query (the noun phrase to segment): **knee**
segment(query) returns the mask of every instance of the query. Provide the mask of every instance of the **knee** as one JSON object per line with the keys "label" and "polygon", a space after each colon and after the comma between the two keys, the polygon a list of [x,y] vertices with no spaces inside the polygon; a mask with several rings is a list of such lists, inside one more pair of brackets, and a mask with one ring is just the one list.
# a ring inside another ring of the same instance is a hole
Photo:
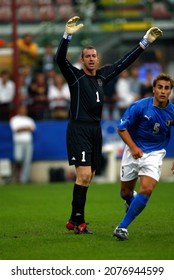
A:
{"label": "knee", "polygon": [[82,174],[79,174],[77,178],[76,179],[76,183],[82,186],[89,186],[91,179],[91,173],[86,172]]}
{"label": "knee", "polygon": [[140,194],[141,194],[147,197],[150,197],[152,193],[152,189],[148,188],[145,189],[141,190],[140,189]]}
{"label": "knee", "polygon": [[140,189],[140,193],[145,196],[150,197],[152,193],[153,189],[153,187],[149,185],[150,186],[141,186]]}
{"label": "knee", "polygon": [[129,189],[124,188],[124,189],[121,190],[120,193],[121,198],[125,200],[125,199],[131,195],[132,191]]}

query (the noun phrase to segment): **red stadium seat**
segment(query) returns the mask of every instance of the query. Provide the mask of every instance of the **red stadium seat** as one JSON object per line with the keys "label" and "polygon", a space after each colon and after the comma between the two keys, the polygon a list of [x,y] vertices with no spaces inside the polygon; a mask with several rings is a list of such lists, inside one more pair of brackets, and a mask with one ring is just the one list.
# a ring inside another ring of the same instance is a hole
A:
{"label": "red stadium seat", "polygon": [[52,3],[53,5],[52,0],[37,0],[35,1],[37,5],[42,5],[40,6],[45,5],[52,5]]}
{"label": "red stadium seat", "polygon": [[60,5],[65,5],[70,4],[68,5],[73,4],[73,1],[71,0],[56,0],[57,4]]}
{"label": "red stadium seat", "polygon": [[18,7],[19,6],[32,5],[32,1],[30,0],[16,0],[16,6]]}
{"label": "red stadium seat", "polygon": [[171,14],[168,10],[166,4],[161,2],[162,3],[153,3],[152,10],[152,17],[155,18],[159,18],[163,19],[167,18],[171,18]]}
{"label": "red stadium seat", "polygon": [[8,6],[12,5],[12,0],[0,0],[0,7],[3,6]]}
{"label": "red stadium seat", "polygon": [[39,6],[38,9],[38,20],[42,21],[43,20],[45,21],[50,20],[54,20],[55,18],[55,12],[53,6],[54,5],[41,5],[43,6]]}
{"label": "red stadium seat", "polygon": [[35,9],[34,10],[33,6],[29,5],[25,5],[27,6],[22,6],[18,7],[17,12],[17,17],[19,21],[23,21],[27,22],[30,21],[34,21],[36,20]]}
{"label": "red stadium seat", "polygon": [[6,22],[11,20],[12,18],[12,11],[10,6],[4,6],[0,7],[0,22]]}
{"label": "red stadium seat", "polygon": [[57,13],[60,19],[63,20],[67,20],[72,16],[74,15],[74,10],[73,6],[69,5],[62,5],[58,6],[58,11]]}

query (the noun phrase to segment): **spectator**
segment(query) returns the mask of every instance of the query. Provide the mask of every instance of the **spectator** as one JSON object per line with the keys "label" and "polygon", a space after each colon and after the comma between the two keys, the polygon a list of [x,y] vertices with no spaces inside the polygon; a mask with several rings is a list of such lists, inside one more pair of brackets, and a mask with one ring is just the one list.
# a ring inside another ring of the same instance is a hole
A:
{"label": "spectator", "polygon": [[70,97],[69,89],[67,83],[66,84],[62,74],[57,74],[55,78],[55,84],[49,86],[48,95],[49,104],[49,108],[51,112],[51,116],[52,118],[67,119],[69,115],[69,111]]}
{"label": "spectator", "polygon": [[22,105],[18,109],[17,115],[11,118],[10,121],[10,126],[13,134],[14,154],[15,169],[16,181],[24,184],[29,182],[30,170],[32,160],[33,150],[33,146],[32,135],[34,131],[36,128],[34,121],[29,117],[27,115],[28,112],[26,107]]}
{"label": "spectator", "polygon": [[152,82],[153,76],[151,71],[150,70],[146,72],[146,79],[144,83],[142,85],[140,91],[141,98],[149,97],[153,95],[153,89]]}
{"label": "spectator", "polygon": [[53,47],[51,43],[50,43],[46,45],[44,50],[44,54],[41,56],[40,61],[40,65],[41,69],[44,73],[48,73],[46,72],[52,69],[54,69],[54,56]]}
{"label": "spectator", "polygon": [[92,22],[96,15],[96,4],[95,2],[97,1],[85,0],[77,0],[76,2],[78,6],[78,11],[84,19],[84,22],[87,27],[92,27]]}
{"label": "spectator", "polygon": [[77,61],[73,64],[74,66],[75,67],[79,69],[82,69],[83,67],[83,65],[81,61],[81,57],[79,54]]}
{"label": "spectator", "polygon": [[23,72],[20,72],[18,75],[18,89],[19,99],[19,103],[27,106],[29,103],[28,87],[27,86],[25,82],[25,74],[24,76]]}
{"label": "spectator", "polygon": [[134,101],[138,100],[139,98],[140,100],[141,94],[140,96],[141,86],[142,84],[139,78],[139,70],[137,66],[134,66],[131,68],[129,80],[130,85],[130,89],[131,93],[134,97]]}
{"label": "spectator", "polygon": [[102,118],[106,120],[110,120],[117,119],[118,117],[117,100],[117,98],[115,86],[118,78],[116,77],[108,83],[105,87],[105,91],[104,100],[103,109]]}
{"label": "spectator", "polygon": [[20,72],[24,75],[25,79],[25,85],[28,86],[30,85],[32,81],[33,75],[32,67],[29,65],[27,64],[23,66],[20,70]]}
{"label": "spectator", "polygon": [[123,115],[127,108],[135,99],[135,98],[130,89],[130,85],[129,78],[130,77],[129,72],[126,68],[123,72],[121,72],[117,81],[116,86],[117,100],[117,104],[119,112],[120,117]]}
{"label": "spectator", "polygon": [[15,84],[10,78],[10,74],[8,70],[2,70],[0,78],[0,120],[3,121],[8,121],[10,116],[10,113],[12,109],[13,101],[15,94]]}
{"label": "spectator", "polygon": [[49,117],[48,114],[48,101],[47,97],[48,93],[48,89],[47,80],[44,73],[38,72],[40,73],[36,73],[31,84],[28,89],[29,95],[31,102],[31,103],[28,108],[29,108],[29,116],[33,118],[35,120],[41,120],[46,119]]}
{"label": "spectator", "polygon": [[31,84],[33,78],[32,74],[32,70],[30,65],[25,65],[19,69],[18,78],[18,84],[19,102],[22,104],[27,106],[29,105],[31,101],[30,100],[29,91],[29,87]]}
{"label": "spectator", "polygon": [[48,86],[51,85],[53,85],[55,83],[55,79],[56,73],[54,69],[53,68],[49,70],[46,72],[46,77]]}
{"label": "spectator", "polygon": [[31,33],[28,33],[23,36],[23,37],[18,39],[17,41],[17,45],[19,50],[19,66],[22,67],[26,65],[30,65],[32,68],[36,67],[38,54],[38,46],[34,41],[33,43],[33,38]]}

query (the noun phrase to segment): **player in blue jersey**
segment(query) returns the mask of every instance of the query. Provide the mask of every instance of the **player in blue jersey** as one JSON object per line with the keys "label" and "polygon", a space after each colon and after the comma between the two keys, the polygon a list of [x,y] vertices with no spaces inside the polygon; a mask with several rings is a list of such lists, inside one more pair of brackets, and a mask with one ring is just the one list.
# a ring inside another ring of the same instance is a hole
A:
{"label": "player in blue jersey", "polygon": [[[125,201],[127,207],[127,211],[124,217],[114,231],[113,235],[117,237],[120,240],[124,240],[128,239],[128,232],[127,228],[132,221],[140,214],[145,207],[156,185],[160,178],[163,159],[166,153],[165,149],[169,142],[170,138],[170,131],[172,126],[174,126],[174,105],[170,102],[169,97],[174,84],[173,79],[168,75],[162,73],[153,80],[153,97],[145,98],[133,103],[127,110],[121,119],[118,125],[118,133],[126,145],[123,154],[120,172],[121,184],[121,196]],[[140,179],[140,188],[138,194],[134,191],[138,176]],[[171,169],[174,174],[174,161],[171,168]]]}
{"label": "player in blue jersey", "polygon": [[104,99],[105,86],[113,79],[138,58],[149,44],[154,42],[158,37],[162,35],[162,31],[157,27],[151,27],[137,45],[120,59],[112,64],[98,68],[99,58],[97,50],[91,46],[87,46],[82,49],[81,56],[82,69],[76,68],[67,58],[68,47],[73,35],[80,29],[83,27],[83,24],[77,24],[79,17],[75,16],[68,21],[65,27],[65,32],[59,44],[56,54],[55,59],[69,86],[71,98],[70,107],[70,116],[67,131],[67,148],[69,164],[75,166],[76,174],[76,178],[73,189],[72,208],[71,214],[66,226],[67,230],[72,230],[76,233],[92,233],[87,227],[85,220],[85,208],[88,188],[93,177],[101,162],[102,140],[101,126],[100,124]]}

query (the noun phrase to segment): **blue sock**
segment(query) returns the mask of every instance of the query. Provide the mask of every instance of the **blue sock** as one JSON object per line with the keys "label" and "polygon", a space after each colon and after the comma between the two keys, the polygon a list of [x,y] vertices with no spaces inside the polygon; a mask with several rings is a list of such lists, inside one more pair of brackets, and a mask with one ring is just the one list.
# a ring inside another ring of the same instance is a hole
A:
{"label": "blue sock", "polygon": [[137,194],[137,195],[132,202],[126,214],[120,223],[118,227],[121,228],[127,228],[130,223],[135,219],[135,217],[139,215],[145,207],[149,199],[150,198],[141,194]]}

